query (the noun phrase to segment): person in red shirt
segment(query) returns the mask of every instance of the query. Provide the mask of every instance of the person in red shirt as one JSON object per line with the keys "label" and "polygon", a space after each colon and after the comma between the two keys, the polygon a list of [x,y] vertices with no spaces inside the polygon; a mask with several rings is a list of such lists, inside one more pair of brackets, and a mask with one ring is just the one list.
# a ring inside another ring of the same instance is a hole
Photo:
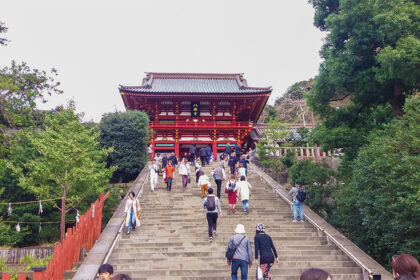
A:
{"label": "person in red shirt", "polygon": [[173,178],[174,173],[175,169],[172,165],[172,161],[170,160],[169,159],[168,164],[165,168],[166,176],[167,190],[170,191],[171,191]]}

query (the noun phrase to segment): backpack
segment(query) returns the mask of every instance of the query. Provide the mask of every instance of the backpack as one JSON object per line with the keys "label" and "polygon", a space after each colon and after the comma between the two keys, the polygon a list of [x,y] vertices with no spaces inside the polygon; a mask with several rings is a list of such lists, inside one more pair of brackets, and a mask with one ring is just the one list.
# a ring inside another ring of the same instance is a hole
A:
{"label": "backpack", "polygon": [[306,191],[304,190],[299,190],[296,196],[296,198],[298,201],[303,203],[305,201],[306,197]]}
{"label": "backpack", "polygon": [[233,192],[235,188],[236,183],[235,182],[231,183],[233,182],[229,182],[228,189],[227,187],[228,192]]}
{"label": "backpack", "polygon": [[215,197],[213,196],[208,196],[207,198],[206,205],[205,205],[208,211],[214,211],[216,208]]}

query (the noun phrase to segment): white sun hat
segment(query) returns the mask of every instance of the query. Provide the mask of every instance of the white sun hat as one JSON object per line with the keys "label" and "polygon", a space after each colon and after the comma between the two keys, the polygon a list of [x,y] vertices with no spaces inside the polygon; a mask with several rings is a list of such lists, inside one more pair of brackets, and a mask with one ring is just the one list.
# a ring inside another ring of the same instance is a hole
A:
{"label": "white sun hat", "polygon": [[245,232],[245,230],[244,225],[240,224],[238,224],[235,229],[235,232],[238,234],[244,234]]}

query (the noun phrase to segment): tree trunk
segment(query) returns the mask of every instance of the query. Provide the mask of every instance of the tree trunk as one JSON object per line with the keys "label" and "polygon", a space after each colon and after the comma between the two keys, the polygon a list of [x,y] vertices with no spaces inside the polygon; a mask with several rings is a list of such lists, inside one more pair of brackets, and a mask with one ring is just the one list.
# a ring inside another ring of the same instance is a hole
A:
{"label": "tree trunk", "polygon": [[402,117],[404,113],[403,108],[405,102],[405,98],[403,94],[403,92],[402,85],[400,81],[396,81],[394,85],[394,88],[392,97],[388,100],[392,107],[393,112],[396,119],[397,118],[398,119]]}

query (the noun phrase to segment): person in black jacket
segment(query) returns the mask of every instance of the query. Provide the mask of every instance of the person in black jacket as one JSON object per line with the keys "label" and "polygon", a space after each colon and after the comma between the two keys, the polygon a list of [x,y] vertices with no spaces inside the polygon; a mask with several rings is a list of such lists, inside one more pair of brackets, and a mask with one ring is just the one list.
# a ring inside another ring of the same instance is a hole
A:
{"label": "person in black jacket", "polygon": [[207,154],[206,147],[202,147],[199,151],[199,155],[201,160],[202,166],[203,168],[206,165],[207,161]]}
{"label": "person in black jacket", "polygon": [[170,157],[168,159],[172,161],[172,165],[176,168],[176,166],[178,162],[178,161],[177,157],[176,157],[174,152],[172,152]]}
{"label": "person in black jacket", "polygon": [[254,237],[255,255],[255,262],[260,265],[261,269],[263,273],[263,279],[266,280],[271,279],[269,271],[275,260],[278,265],[279,262],[277,253],[271,237],[265,233],[265,226],[262,224],[256,224],[256,236]]}
{"label": "person in black jacket", "polygon": [[196,155],[196,146],[194,143],[189,149],[190,156],[190,160],[193,164],[194,163]]}
{"label": "person in black jacket", "polygon": [[241,148],[236,142],[234,149],[235,155],[236,153],[237,161],[241,160],[240,159],[241,155]]}
{"label": "person in black jacket", "polygon": [[164,170],[168,163],[168,159],[167,154],[163,154],[162,161],[162,170]]}
{"label": "person in black jacket", "polygon": [[228,161],[228,166],[230,167],[230,171],[232,175],[233,174],[235,173],[235,167],[237,162],[237,158],[235,153],[234,151]]}
{"label": "person in black jacket", "polygon": [[226,157],[227,155],[228,159],[230,158],[232,151],[230,144],[231,143],[227,143],[226,147],[225,148],[225,152],[224,150]]}

